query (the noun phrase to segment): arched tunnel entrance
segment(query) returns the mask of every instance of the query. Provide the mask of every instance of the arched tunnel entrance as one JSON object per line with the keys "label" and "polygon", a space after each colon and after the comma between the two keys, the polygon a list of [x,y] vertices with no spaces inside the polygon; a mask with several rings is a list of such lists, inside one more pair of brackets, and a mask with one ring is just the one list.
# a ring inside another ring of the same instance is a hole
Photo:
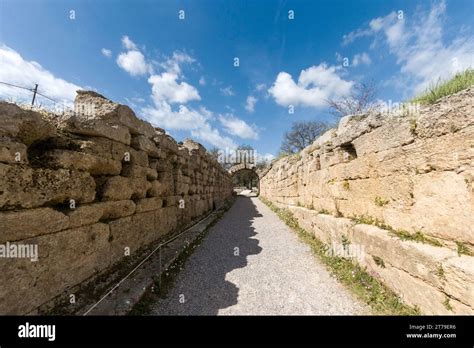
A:
{"label": "arched tunnel entrance", "polygon": [[241,164],[232,167],[229,171],[232,177],[233,183],[233,187],[234,193],[238,195],[251,196],[258,196],[260,191],[260,180],[259,176],[255,170],[255,166],[249,165]]}

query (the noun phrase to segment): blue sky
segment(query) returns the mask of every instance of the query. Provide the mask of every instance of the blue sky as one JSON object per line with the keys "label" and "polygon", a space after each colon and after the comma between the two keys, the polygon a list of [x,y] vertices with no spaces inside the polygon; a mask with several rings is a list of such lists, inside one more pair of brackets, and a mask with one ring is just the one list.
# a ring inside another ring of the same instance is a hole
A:
{"label": "blue sky", "polygon": [[[73,99],[77,88],[93,89],[113,100],[132,106],[138,116],[164,128],[179,141],[189,136],[209,147],[231,147],[241,144],[251,144],[262,155],[277,155],[284,131],[289,129],[293,121],[310,120],[335,121],[328,112],[325,99],[347,95],[357,82],[375,81],[380,101],[401,101],[422,90],[435,80],[449,78],[457,71],[473,66],[474,58],[473,24],[474,2],[469,0],[444,1],[307,1],[303,0],[273,1],[268,0],[118,1],[49,1],[0,0],[0,81],[30,86],[36,82],[44,94],[65,102]],[[30,98],[28,93],[1,86],[0,96],[4,98]],[[288,113],[289,105],[294,106],[294,114]],[[234,66],[235,57],[239,58],[239,67]],[[294,19],[289,19],[289,11],[294,11]],[[184,10],[184,19],[179,18],[180,10]],[[344,57],[350,65],[344,66]]]}

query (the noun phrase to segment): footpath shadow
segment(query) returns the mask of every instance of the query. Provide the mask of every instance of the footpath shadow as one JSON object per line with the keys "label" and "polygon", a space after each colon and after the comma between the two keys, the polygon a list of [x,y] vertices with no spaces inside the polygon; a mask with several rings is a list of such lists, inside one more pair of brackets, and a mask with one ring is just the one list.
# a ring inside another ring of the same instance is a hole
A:
{"label": "footpath shadow", "polygon": [[239,288],[234,284],[226,280],[226,274],[236,269],[247,266],[247,256],[259,254],[262,250],[257,239],[251,237],[257,236],[252,224],[255,217],[261,217],[251,199],[247,197],[238,197],[235,203],[227,213],[211,229],[201,244],[187,261],[184,268],[179,274],[173,287],[169,292],[166,299],[159,301],[152,312],[153,315],[217,315],[220,308],[221,309],[237,304]]}

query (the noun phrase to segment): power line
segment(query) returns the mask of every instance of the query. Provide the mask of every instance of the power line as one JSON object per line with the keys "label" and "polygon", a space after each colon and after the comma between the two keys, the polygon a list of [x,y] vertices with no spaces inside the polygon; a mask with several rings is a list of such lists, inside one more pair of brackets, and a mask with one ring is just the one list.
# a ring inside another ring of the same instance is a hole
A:
{"label": "power line", "polygon": [[32,107],[34,104],[36,95],[39,95],[46,99],[47,99],[58,105],[62,105],[63,107],[71,109],[71,107],[52,98],[39,92],[38,91],[38,84],[35,84],[35,88],[30,88],[22,86],[19,86],[11,83],[0,81],[0,84],[21,89],[27,90],[34,93],[33,96],[32,103]]}
{"label": "power line", "polygon": [[13,87],[19,88],[31,91],[34,91],[34,89],[21,86],[19,86],[9,83],[0,81],[1,84],[7,85]]}

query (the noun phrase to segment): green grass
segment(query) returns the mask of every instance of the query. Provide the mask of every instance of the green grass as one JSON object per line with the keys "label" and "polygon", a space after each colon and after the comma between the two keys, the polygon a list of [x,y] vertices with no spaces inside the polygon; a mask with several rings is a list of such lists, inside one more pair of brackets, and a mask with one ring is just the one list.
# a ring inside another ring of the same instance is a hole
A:
{"label": "green grass", "polygon": [[470,250],[464,243],[460,242],[456,242],[458,255],[460,256],[462,255],[473,256],[473,254]]}
{"label": "green grass", "polygon": [[343,183],[343,188],[345,191],[349,191],[350,190],[350,186],[349,181],[345,180]]}
{"label": "green grass", "polygon": [[374,202],[376,206],[382,207],[388,204],[389,202],[389,200],[386,200],[380,197],[381,196],[376,196]]}
{"label": "green grass", "polygon": [[377,256],[372,256],[373,259],[376,264],[377,265],[382,268],[385,268],[385,264],[382,258],[381,258]]}
{"label": "green grass", "polygon": [[364,268],[352,260],[334,256],[329,253],[329,247],[314,236],[300,227],[297,220],[289,210],[279,208],[263,197],[259,199],[272,209],[278,216],[282,220],[295,232],[302,241],[309,245],[313,253],[326,265],[328,269],[340,282],[344,284],[359,298],[370,306],[374,314],[391,315],[419,315],[420,311],[417,307],[413,308],[403,303],[399,296],[391,290],[379,280],[374,277]]}
{"label": "green grass", "polygon": [[452,311],[453,311],[453,307],[451,306],[450,301],[448,297],[446,297],[445,302],[444,300],[443,304],[447,310]]}
{"label": "green grass", "polygon": [[406,240],[418,242],[428,244],[435,246],[441,247],[444,245],[437,240],[424,235],[421,231],[416,231],[415,233],[411,233],[405,230],[399,229],[397,230],[390,226],[386,224],[381,220],[372,217],[367,215],[356,215],[350,218],[358,224],[362,224],[373,225],[388,231],[392,235],[401,239],[402,240]]}
{"label": "green grass", "polygon": [[474,69],[468,69],[463,72],[456,74],[452,79],[445,81],[439,81],[428,88],[425,92],[418,96],[414,98],[409,102],[413,103],[428,104],[433,104],[439,100],[440,98],[454,94],[473,85],[474,85]]}
{"label": "green grass", "polygon": [[435,273],[438,277],[441,280],[445,281],[447,280],[445,274],[445,272],[442,266],[443,265],[439,265]]}

